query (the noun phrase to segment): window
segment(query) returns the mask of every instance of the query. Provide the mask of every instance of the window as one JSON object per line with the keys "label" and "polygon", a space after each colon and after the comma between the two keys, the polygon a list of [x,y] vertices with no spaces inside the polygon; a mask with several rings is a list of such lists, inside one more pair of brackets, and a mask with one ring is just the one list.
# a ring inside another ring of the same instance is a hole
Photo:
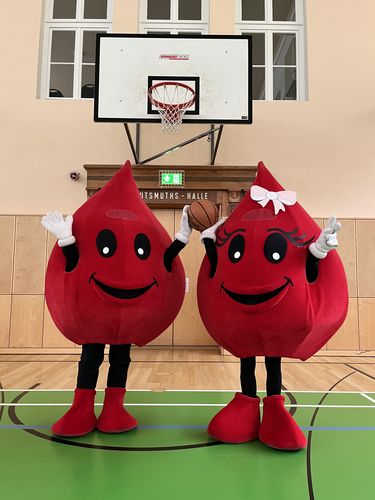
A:
{"label": "window", "polygon": [[237,33],[242,34],[251,34],[253,42],[253,100],[302,100],[306,99],[305,79],[304,0],[237,0]]}
{"label": "window", "polygon": [[140,0],[140,20],[139,33],[153,33],[162,34],[166,33],[173,34],[203,34],[208,33],[209,4],[209,0]]}
{"label": "window", "polygon": [[77,99],[94,97],[95,83],[95,58],[96,34],[111,31],[111,25],[112,0],[46,0],[45,7],[45,18],[43,39],[40,94],[41,98],[64,98]]}

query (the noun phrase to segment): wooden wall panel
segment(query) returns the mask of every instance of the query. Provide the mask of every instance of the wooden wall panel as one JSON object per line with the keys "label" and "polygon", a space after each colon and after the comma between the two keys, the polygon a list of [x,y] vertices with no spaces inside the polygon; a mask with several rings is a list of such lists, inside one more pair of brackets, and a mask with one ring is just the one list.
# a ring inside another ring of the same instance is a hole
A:
{"label": "wooden wall panel", "polygon": [[44,295],[14,295],[12,299],[11,324],[10,333],[10,347],[42,347],[43,318],[44,306]]}
{"label": "wooden wall panel", "polygon": [[75,344],[70,341],[63,336],[54,323],[49,312],[46,304],[44,304],[44,311],[43,332],[43,336],[42,340],[43,348],[50,347],[55,347],[59,348],[68,347],[75,347]]}
{"label": "wooden wall panel", "polygon": [[[48,310],[46,303],[44,305],[43,330],[43,336],[42,340],[43,344],[43,348],[54,348],[75,347],[76,345],[64,337],[58,329],[54,323]],[[56,237],[47,231],[46,255],[45,270],[47,267],[49,258],[52,251],[56,243]]]}
{"label": "wooden wall panel", "polygon": [[[349,297],[358,297],[357,282],[357,261],[356,254],[355,225],[355,220],[340,220],[342,227],[338,234],[338,239],[339,243],[338,252],[342,260],[346,274],[348,283]],[[325,220],[325,225],[327,224],[328,220]]]}
{"label": "wooden wall panel", "polygon": [[[45,232],[41,225],[39,216],[0,216],[0,233],[4,250],[0,264],[0,347],[28,347],[63,348],[74,346],[60,334],[55,327],[47,309],[43,306],[44,277],[49,255],[55,243],[55,238]],[[328,349],[343,350],[375,349],[375,220],[342,220],[342,229],[339,234],[339,253],[342,259],[347,273],[350,298],[348,318],[341,329],[328,344]],[[174,323],[151,344],[160,345],[210,345],[215,344],[204,328],[200,318],[196,300],[196,283],[198,270],[204,254],[204,248],[199,241],[199,234],[193,230],[191,242],[180,254],[187,275],[190,279],[189,288],[181,311]],[[154,210],[156,215],[173,239],[175,232],[179,229],[181,210]],[[328,220],[315,219],[321,228]],[[15,295],[11,298],[12,290]]]}
{"label": "wooden wall panel", "polygon": [[[204,247],[200,241],[200,234],[195,230],[193,230],[189,243],[182,251],[180,255],[185,269],[186,276],[189,280],[189,290],[186,294],[182,308],[174,323],[174,332],[173,337],[174,341],[174,345],[209,345],[216,344],[214,340],[210,337],[201,320],[197,303],[197,295],[196,291],[199,268],[205,253]],[[180,213],[176,212],[176,230],[179,226]]]}
{"label": "wooden wall panel", "polygon": [[[174,210],[163,210],[159,209],[153,211],[155,215],[167,231],[173,241],[174,237]],[[160,345],[171,346],[173,342],[173,323],[158,337],[153,341],[147,345]]]}
{"label": "wooden wall panel", "polygon": [[0,234],[2,249],[1,248],[0,271],[0,294],[11,294],[12,288],[12,276],[13,270],[14,248],[15,222],[15,216],[0,216]]}
{"label": "wooden wall panel", "polygon": [[327,345],[328,349],[339,350],[359,350],[359,340],[358,307],[358,298],[349,298],[349,305],[348,314],[344,323],[340,329],[330,340]]}
{"label": "wooden wall panel", "polygon": [[8,347],[9,345],[10,316],[11,310],[11,295],[0,295],[0,347]]}
{"label": "wooden wall panel", "polygon": [[375,350],[375,298],[359,298],[359,319],[360,341],[360,350]]}
{"label": "wooden wall panel", "polygon": [[46,257],[46,264],[48,264],[48,261],[51,253],[55,245],[57,240],[56,237],[49,232],[47,232],[47,238]]}
{"label": "wooden wall panel", "polygon": [[18,294],[42,294],[44,290],[45,258],[46,256],[46,230],[40,225],[41,216],[20,216],[16,218],[15,260],[14,269],[13,293]]}
{"label": "wooden wall panel", "polygon": [[356,228],[358,271],[358,293],[359,297],[375,297],[375,220],[356,220]]}
{"label": "wooden wall panel", "polygon": [[[324,226],[324,220],[321,218],[314,218],[314,220],[318,225],[322,230]],[[324,349],[322,350],[327,349],[327,345],[326,345],[321,348]],[[320,235],[316,235],[317,237]]]}

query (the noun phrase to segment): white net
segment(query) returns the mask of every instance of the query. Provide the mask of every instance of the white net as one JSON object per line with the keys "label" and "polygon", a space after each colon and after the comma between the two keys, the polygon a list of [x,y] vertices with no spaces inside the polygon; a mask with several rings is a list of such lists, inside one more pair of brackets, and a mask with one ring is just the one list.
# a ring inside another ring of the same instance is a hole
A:
{"label": "white net", "polygon": [[148,91],[149,98],[151,103],[158,111],[161,116],[161,123],[163,132],[172,135],[179,131],[182,123],[183,117],[187,109],[193,105],[195,100],[195,93],[193,89],[187,85],[179,82],[161,82],[151,87]]}

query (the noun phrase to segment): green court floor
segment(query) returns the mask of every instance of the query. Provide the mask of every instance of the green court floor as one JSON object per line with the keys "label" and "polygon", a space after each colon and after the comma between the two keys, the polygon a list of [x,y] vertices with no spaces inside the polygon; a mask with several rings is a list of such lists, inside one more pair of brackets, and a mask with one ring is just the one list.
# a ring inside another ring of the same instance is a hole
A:
{"label": "green court floor", "polygon": [[[210,439],[206,433],[206,426],[211,417],[232,398],[233,392],[211,391],[127,391],[127,408],[138,418],[139,428],[126,434],[108,435],[96,432],[79,439],[60,439],[51,437],[50,426],[69,406],[73,395],[72,391],[20,390],[0,391],[0,498],[49,500],[94,499],[228,500],[247,499],[294,500],[375,499],[375,393],[307,392],[285,393],[290,410],[308,437],[308,449],[298,452],[283,452],[270,449],[257,441],[240,445],[221,444]],[[103,392],[98,391],[96,403],[99,414],[103,398]]]}

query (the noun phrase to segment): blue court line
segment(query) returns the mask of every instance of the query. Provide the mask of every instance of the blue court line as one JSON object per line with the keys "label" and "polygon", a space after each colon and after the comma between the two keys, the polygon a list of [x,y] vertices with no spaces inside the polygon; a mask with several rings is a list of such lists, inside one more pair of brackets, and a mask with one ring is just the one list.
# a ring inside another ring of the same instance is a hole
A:
{"label": "blue court line", "polygon": [[[375,426],[308,426],[299,426],[304,431],[375,431]],[[142,430],[148,429],[159,430],[189,429],[205,429],[208,427],[205,425],[190,425],[192,426],[186,425],[144,425],[142,426],[138,426],[137,429]],[[26,425],[0,425],[0,429],[50,429],[50,426],[46,426],[42,425],[38,426]]]}

